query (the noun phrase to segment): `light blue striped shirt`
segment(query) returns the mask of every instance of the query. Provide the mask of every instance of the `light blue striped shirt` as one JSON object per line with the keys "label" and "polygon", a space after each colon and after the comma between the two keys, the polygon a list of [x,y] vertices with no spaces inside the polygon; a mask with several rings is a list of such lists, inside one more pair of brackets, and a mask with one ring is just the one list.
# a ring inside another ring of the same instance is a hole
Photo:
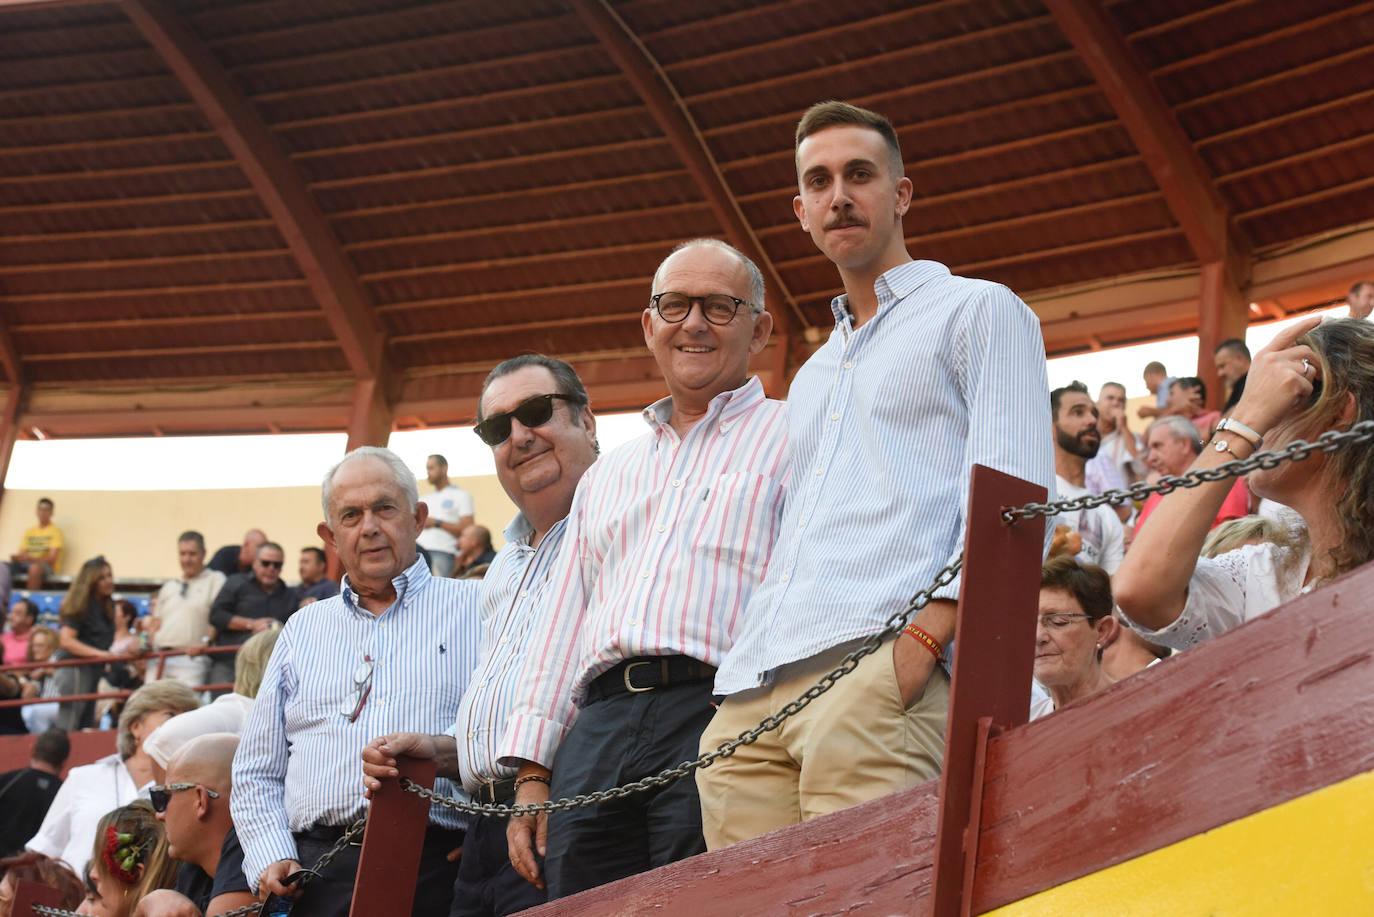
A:
{"label": "light blue striped shirt", "polygon": [[[385,733],[404,731],[441,733],[453,723],[469,676],[475,666],[479,631],[478,582],[432,578],[422,558],[393,580],[397,600],[378,616],[360,607],[346,575],[339,595],[311,604],[291,616],[276,644],[234,760],[231,811],[244,851],[244,872],[253,887],[268,864],[298,856],[292,833],[320,825],[348,825],[366,812],[360,753],[368,741]],[[340,705],[353,694],[355,669],[366,655],[374,661],[370,695],[354,723],[339,713]],[[437,807],[431,811],[432,822],[454,828],[464,825],[463,816]],[[449,795],[456,789],[449,781],[439,780],[435,789]]]}
{"label": "light blue striped shirt", "polygon": [[[874,318],[854,330],[843,295],[831,303],[838,325],[827,342],[804,364],[791,385],[788,402],[790,468],[782,528],[762,585],[754,594],[733,647],[717,675],[716,693],[729,694],[768,683],[775,668],[877,631],[962,550],[971,465],[980,463],[1054,489],[1045,353],[1036,316],[1004,286],[955,276],[937,262],[917,261],[894,267],[877,280],[878,309]],[[936,597],[957,599],[958,578]]]}
{"label": "light blue striped shirt", "polygon": [[497,744],[524,684],[521,677],[526,650],[531,639],[532,622],[543,601],[549,581],[549,573],[563,539],[567,518],[555,522],[536,547],[530,545],[534,530],[523,514],[517,515],[504,532],[507,543],[496,556],[482,581],[481,598],[482,632],[478,665],[464,694],[457,719],[448,734],[456,739],[459,770],[465,790],[475,793],[483,782],[494,782],[514,776],[517,768],[499,765]]}

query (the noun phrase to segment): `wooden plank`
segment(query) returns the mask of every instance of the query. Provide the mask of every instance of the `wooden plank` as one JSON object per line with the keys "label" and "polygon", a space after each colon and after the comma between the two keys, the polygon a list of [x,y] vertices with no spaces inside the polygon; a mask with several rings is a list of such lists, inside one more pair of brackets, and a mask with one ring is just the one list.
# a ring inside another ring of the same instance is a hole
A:
{"label": "wooden plank", "polygon": [[1199,349],[1196,375],[1206,384],[1208,394],[1207,407],[1214,410],[1220,409],[1225,401],[1223,386],[1217,373],[1214,355],[1216,348],[1222,341],[1234,338],[1244,340],[1249,318],[1248,303],[1228,277],[1225,264],[1220,261],[1202,264],[1200,285],[1201,295],[1198,312],[1198,327]]}
{"label": "wooden plank", "polygon": [[121,0],[120,7],[185,87],[225,143],[282,233],[330,324],[354,374],[361,379],[376,378],[383,372],[384,333],[368,298],[332,231],[277,139],[220,66],[210,49],[173,11],[154,0]]}
{"label": "wooden plank", "polygon": [[1040,575],[1044,545],[1044,518],[1002,524],[999,520],[1001,508],[1046,500],[1047,489],[981,465],[973,466],[961,580],[944,763],[940,779],[940,809],[933,868],[935,885],[931,917],[961,917],[966,911],[965,891],[972,862],[965,850],[977,841],[976,813],[980,805],[981,788],[974,785],[982,750],[979,720],[989,720],[989,727],[1008,728],[1025,723],[1028,717]]}
{"label": "wooden plank", "polygon": [[1247,624],[1167,660],[1090,698],[990,742],[973,911],[980,913],[1171,844],[1374,768],[1374,623],[1369,597],[1374,594],[1374,563]]}
{"label": "wooden plank", "polygon": [[376,379],[363,379],[355,383],[352,406],[350,412],[346,451],[351,451],[361,445],[386,447],[394,422],[394,413],[387,397],[385,381]]}
{"label": "wooden plank", "polygon": [[625,917],[650,913],[662,917],[699,917],[777,914],[816,915],[862,914],[885,915],[921,914],[929,897],[930,867],[937,806],[937,783],[930,781],[919,786],[673,864],[522,912],[525,917]]}
{"label": "wooden plank", "polygon": [[3,414],[0,418],[0,504],[3,504],[4,490],[4,483],[15,445],[19,433],[20,409],[24,396],[24,386],[12,381],[6,393]]}
{"label": "wooden plank", "polygon": [[41,905],[59,909],[64,902],[60,891],[26,879],[20,879],[14,885],[10,911],[16,917],[28,917],[35,913],[32,909],[34,905]]}
{"label": "wooden plank", "polygon": [[668,76],[641,41],[605,0],[570,0],[570,6],[629,80],[710,205],[731,244],[753,260],[765,277],[767,286],[785,306],[770,309],[780,334],[790,335],[794,330],[807,328],[810,322],[798,307],[788,287],[749,223],[689,110]]}
{"label": "wooden plank", "polygon": [[[363,838],[349,917],[376,917],[383,914],[407,914],[411,910],[430,808],[428,801],[403,789],[398,780],[386,780],[373,797]],[[435,761],[398,756],[397,767],[399,774],[426,788],[433,788],[436,771]]]}

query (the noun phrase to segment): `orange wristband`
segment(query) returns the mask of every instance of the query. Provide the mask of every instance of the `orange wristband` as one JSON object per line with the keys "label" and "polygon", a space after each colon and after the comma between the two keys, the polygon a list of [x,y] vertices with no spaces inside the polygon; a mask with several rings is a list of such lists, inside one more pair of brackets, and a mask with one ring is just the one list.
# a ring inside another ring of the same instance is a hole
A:
{"label": "orange wristband", "polygon": [[943,648],[939,641],[914,624],[909,624],[904,628],[903,633],[912,637],[926,647],[938,661],[943,653]]}

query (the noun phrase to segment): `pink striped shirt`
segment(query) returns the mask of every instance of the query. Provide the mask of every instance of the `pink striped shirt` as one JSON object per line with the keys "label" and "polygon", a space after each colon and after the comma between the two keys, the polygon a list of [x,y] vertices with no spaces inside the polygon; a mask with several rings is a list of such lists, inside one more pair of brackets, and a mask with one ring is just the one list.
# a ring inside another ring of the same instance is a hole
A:
{"label": "pink striped shirt", "polygon": [[651,431],[601,458],[582,476],[570,512],[563,544],[550,574],[547,603],[535,624],[524,667],[525,686],[498,747],[504,764],[523,758],[548,766],[576,716],[590,681],[628,657],[681,654],[717,666],[730,646],[752,593],[763,577],[780,522],[787,464],[785,403],[766,398],[756,376],[743,386],[712,399],[705,416],[680,439],[669,423],[672,401],[665,397],[643,411]]}

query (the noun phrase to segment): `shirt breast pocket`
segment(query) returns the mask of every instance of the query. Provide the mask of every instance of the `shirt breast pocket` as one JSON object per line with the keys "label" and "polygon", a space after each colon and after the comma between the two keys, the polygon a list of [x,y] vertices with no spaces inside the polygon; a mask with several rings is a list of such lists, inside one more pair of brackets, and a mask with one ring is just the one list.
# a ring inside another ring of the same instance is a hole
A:
{"label": "shirt breast pocket", "polygon": [[711,488],[702,495],[697,516],[698,544],[702,549],[715,554],[717,562],[761,577],[780,526],[783,502],[781,483],[773,478],[752,472],[737,472],[717,477]]}

